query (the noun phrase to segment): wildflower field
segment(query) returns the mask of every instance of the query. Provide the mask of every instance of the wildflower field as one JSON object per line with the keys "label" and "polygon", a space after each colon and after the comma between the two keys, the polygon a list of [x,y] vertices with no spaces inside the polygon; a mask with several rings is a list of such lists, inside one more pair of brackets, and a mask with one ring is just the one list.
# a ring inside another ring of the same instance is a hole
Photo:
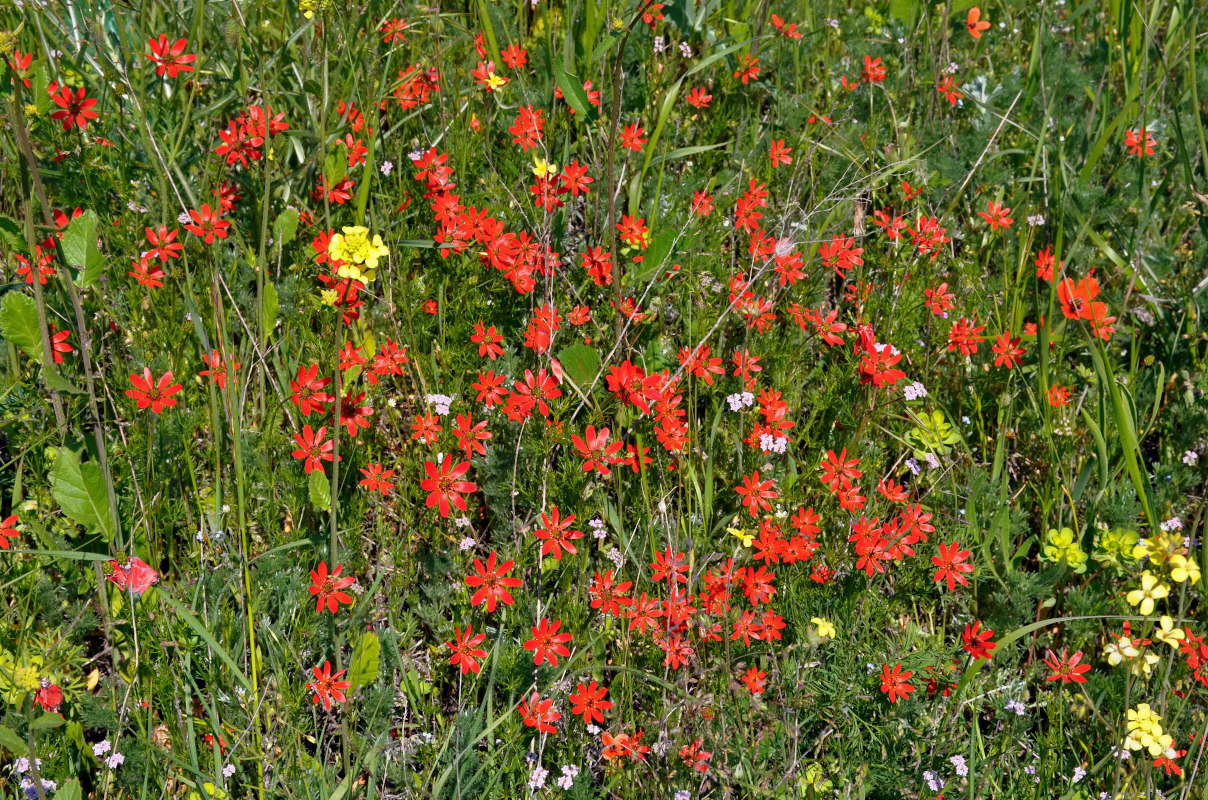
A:
{"label": "wildflower field", "polygon": [[1003,798],[1208,800],[1208,651],[1201,552],[1208,485],[1208,328],[1208,7],[1197,0],[944,0],[525,0],[424,5],[396,0],[0,0],[0,793],[12,800],[395,800],[429,798]]}

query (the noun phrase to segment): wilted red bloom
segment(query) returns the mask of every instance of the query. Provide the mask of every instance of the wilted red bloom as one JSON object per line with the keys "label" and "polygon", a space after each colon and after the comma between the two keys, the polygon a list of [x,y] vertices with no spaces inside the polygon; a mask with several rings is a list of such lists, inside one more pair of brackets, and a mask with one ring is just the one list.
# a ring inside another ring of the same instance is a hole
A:
{"label": "wilted red bloom", "polygon": [[896,703],[898,699],[905,699],[916,688],[907,681],[912,676],[912,672],[903,672],[900,664],[896,664],[892,671],[888,665],[883,666],[882,674],[881,691],[886,694],[891,702]]}
{"label": "wilted red bloom", "polygon": [[[209,377],[212,383],[216,383],[220,389],[225,389],[229,366],[219,351],[215,349],[210,353],[202,355],[203,362],[207,365],[208,369],[199,372],[200,377]],[[229,365],[234,370],[238,370],[241,365],[238,361]]]}
{"label": "wilted red bloom", "polygon": [[166,34],[161,34],[158,39],[149,39],[148,44],[152,53],[146,56],[150,60],[156,64],[157,75],[162,76],[166,73],[171,78],[175,78],[179,72],[190,72],[195,70],[191,65],[196,59],[196,54],[184,54],[188,42],[183,37],[178,39],[170,45]]}
{"label": "wilted red bloom", "polygon": [[306,688],[315,693],[312,699],[313,704],[323,703],[325,710],[330,710],[333,700],[339,703],[345,703],[347,698],[344,692],[351,688],[351,683],[346,680],[340,680],[347,670],[341,670],[332,674],[330,660],[325,660],[322,670],[317,666],[313,667],[314,681],[307,683]]}
{"label": "wilted red bloom", "polygon": [[63,693],[60,686],[52,682],[47,678],[42,678],[39,687],[35,693],[34,703],[48,713],[58,713],[63,701]]}
{"label": "wilted red bloom", "polygon": [[1056,681],[1082,683],[1087,682],[1083,674],[1091,670],[1091,665],[1080,663],[1083,654],[1081,650],[1067,658],[1067,651],[1064,647],[1059,660],[1052,650],[1044,661],[1047,666],[1051,669],[1053,674],[1046,676],[1045,681]]}
{"label": "wilted red bloom", "polygon": [[69,130],[77,125],[82,131],[87,125],[88,120],[97,118],[99,114],[91,109],[97,104],[96,98],[86,98],[86,88],[78,88],[74,93],[70,87],[63,86],[59,92],[52,94],[52,100],[61,109],[50,114],[51,119],[60,120],[64,131]]}
{"label": "wilted red bloom", "polygon": [[73,347],[67,340],[70,335],[70,330],[57,331],[57,326],[52,321],[50,324],[50,341],[54,363],[59,364],[63,364],[63,355],[74,351]]}
{"label": "wilted red bloom", "polygon": [[176,406],[177,401],[171,396],[182,390],[182,386],[178,384],[172,385],[173,374],[171,371],[165,372],[156,382],[149,368],[144,368],[143,375],[131,374],[130,379],[134,387],[124,392],[127,396],[135,400],[139,409],[151,408],[154,413],[159,414],[166,407]]}
{"label": "wilted red bloom", "polygon": [[508,606],[514,604],[514,599],[508,589],[519,587],[523,583],[519,578],[505,577],[514,565],[514,560],[509,560],[497,565],[497,555],[493,550],[488,557],[486,564],[476,558],[473,563],[473,568],[477,574],[469,575],[464,579],[467,586],[478,590],[471,596],[471,604],[475,606],[485,603],[487,612],[492,614],[496,609],[498,601]]}
{"label": "wilted red bloom", "polygon": [[310,575],[313,584],[308,588],[311,595],[316,597],[316,613],[320,613],[325,609],[334,614],[338,612],[340,604],[350,605],[354,602],[351,596],[342,590],[355,583],[355,578],[350,576],[340,577],[344,565],[337,565],[330,575],[326,562],[320,562],[316,570],[311,570]]}
{"label": "wilted red bloom", "polygon": [[114,559],[107,562],[109,569],[107,579],[124,591],[128,590],[137,595],[141,595],[149,588],[157,582],[159,578],[158,573],[138,557],[129,557],[123,564]]}
{"label": "wilted red bloom", "polygon": [[464,495],[475,491],[477,487],[474,483],[459,479],[469,470],[470,462],[466,462],[453,466],[451,456],[442,460],[440,467],[430,461],[425,461],[425,471],[428,477],[420,482],[421,489],[429,494],[426,500],[426,507],[437,507],[441,516],[448,518],[451,505],[461,511],[467,510]]}

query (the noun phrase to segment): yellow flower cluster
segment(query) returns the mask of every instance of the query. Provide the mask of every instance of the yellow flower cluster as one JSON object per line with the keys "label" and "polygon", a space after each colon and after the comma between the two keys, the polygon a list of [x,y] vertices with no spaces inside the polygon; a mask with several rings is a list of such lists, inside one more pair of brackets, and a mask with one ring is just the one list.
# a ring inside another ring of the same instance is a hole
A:
{"label": "yellow flower cluster", "polygon": [[1127,749],[1135,751],[1145,749],[1153,757],[1158,757],[1173,746],[1173,738],[1162,730],[1160,717],[1147,703],[1141,703],[1134,709],[1127,710],[1127,734],[1124,744]]}
{"label": "yellow flower cluster", "polygon": [[1086,570],[1087,555],[1078,542],[1072,529],[1064,526],[1060,531],[1053,529],[1049,530],[1042,553],[1043,559],[1052,562],[1066,561],[1072,571],[1080,574]]}
{"label": "yellow flower cluster", "polygon": [[816,626],[816,630],[819,637],[833,639],[836,635],[837,631],[833,624],[824,618],[818,617],[812,617],[811,622]]}
{"label": "yellow flower cluster", "polygon": [[1154,666],[1160,662],[1160,657],[1145,648],[1146,641],[1140,637],[1135,637],[1126,633],[1113,642],[1107,644],[1104,649],[1104,655],[1110,666],[1116,666],[1127,660],[1129,669],[1137,677],[1150,675]]}
{"label": "yellow flower cluster", "polygon": [[338,262],[338,275],[343,278],[354,280],[367,284],[373,282],[379,258],[390,254],[379,235],[374,235],[370,241],[368,229],[362,226],[342,227],[342,233],[335,233],[329,242],[328,255],[334,262]]}

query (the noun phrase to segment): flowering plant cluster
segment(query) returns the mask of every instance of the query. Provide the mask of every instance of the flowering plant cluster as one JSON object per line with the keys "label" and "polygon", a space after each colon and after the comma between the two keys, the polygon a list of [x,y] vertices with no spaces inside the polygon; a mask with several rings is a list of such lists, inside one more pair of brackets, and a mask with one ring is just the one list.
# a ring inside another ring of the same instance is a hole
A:
{"label": "flowering plant cluster", "polygon": [[153,0],[132,15],[98,1],[24,0],[0,8],[0,336],[0,556],[6,589],[0,633],[0,787],[26,800],[141,797],[153,791],[190,800],[264,796],[670,798],[1203,797],[1208,790],[1208,629],[1202,621],[1208,376],[1201,308],[1208,271],[1207,79],[1194,61],[1203,15],[1192,3],[989,5],[636,2],[427,5],[283,0],[185,6]]}

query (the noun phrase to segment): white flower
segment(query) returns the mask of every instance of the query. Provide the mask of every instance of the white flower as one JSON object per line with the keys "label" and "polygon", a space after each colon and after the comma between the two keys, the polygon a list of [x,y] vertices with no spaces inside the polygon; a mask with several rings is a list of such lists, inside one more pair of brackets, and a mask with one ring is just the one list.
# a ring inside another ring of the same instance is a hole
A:
{"label": "white flower", "polygon": [[691,793],[687,790],[678,790],[674,796],[674,800],[691,800]]}
{"label": "white flower", "polygon": [[1182,462],[1188,466],[1195,466],[1198,460],[1198,454],[1191,450],[1184,451],[1182,458]]}
{"label": "white flower", "polygon": [[1072,783],[1077,783],[1083,779],[1086,774],[1086,770],[1081,767],[1076,767],[1073,772]]}
{"label": "white flower", "polygon": [[1183,525],[1181,518],[1176,516],[1166,520],[1160,524],[1160,529],[1167,532],[1175,530],[1182,529]]}
{"label": "white flower", "polygon": [[539,766],[535,766],[530,776],[528,783],[529,788],[535,790],[543,788],[549,772]]}
{"label": "white flower", "polygon": [[229,763],[222,768],[222,773],[225,778],[230,778],[236,771],[236,765]]}
{"label": "white flower", "polygon": [[456,526],[460,528],[470,527],[471,523],[468,517],[463,516],[455,519],[454,521]]}
{"label": "white flower", "polygon": [[474,539],[470,537],[464,537],[459,544],[459,550],[464,551],[471,550],[477,545]]}
{"label": "white flower", "polygon": [[663,36],[655,36],[653,42],[653,51],[655,55],[662,53],[665,49],[665,44]]}
{"label": "white flower", "polygon": [[963,755],[953,755],[949,760],[957,774],[958,775],[963,777],[968,775],[968,766]]}
{"label": "white flower", "polygon": [[193,222],[190,216],[187,212],[183,212],[177,217],[177,221],[182,224],[187,224]]}
{"label": "white flower", "polygon": [[115,769],[119,766],[124,763],[125,758],[123,754],[119,752],[113,752],[105,761],[106,765],[111,769]]}
{"label": "white flower", "polygon": [[682,58],[691,58],[692,52],[690,45],[686,41],[682,41],[679,46],[680,51]]}
{"label": "white flower", "polygon": [[903,394],[907,400],[913,400],[925,397],[927,396],[927,391],[924,385],[917,381],[903,388]]}
{"label": "white flower", "polygon": [[92,749],[95,757],[99,758],[110,751],[111,747],[111,743],[107,739],[93,744]]}
{"label": "white flower", "polygon": [[586,729],[589,734],[593,737],[599,735],[603,730],[597,726],[593,724],[589,724]]}
{"label": "white flower", "polygon": [[382,163],[379,168],[381,173],[385,176],[389,176],[393,170],[394,166],[391,161],[387,160]]}

